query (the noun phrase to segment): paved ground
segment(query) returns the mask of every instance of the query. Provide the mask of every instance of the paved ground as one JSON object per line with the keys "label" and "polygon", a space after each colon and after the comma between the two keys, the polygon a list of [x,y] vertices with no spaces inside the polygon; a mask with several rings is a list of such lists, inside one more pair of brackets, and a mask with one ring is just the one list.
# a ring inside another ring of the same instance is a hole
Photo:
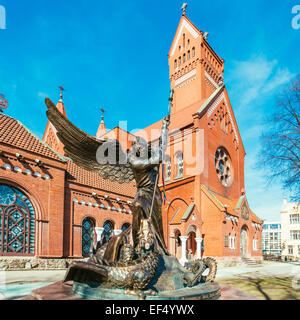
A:
{"label": "paved ground", "polygon": [[220,284],[223,289],[222,299],[227,300],[235,300],[236,295],[243,300],[243,296],[241,293],[264,300],[300,300],[300,264],[273,262],[264,262],[263,267],[247,268],[238,267],[228,268],[224,268],[218,271],[216,281]]}
{"label": "paved ground", "polygon": [[0,271],[0,286],[4,284],[8,285],[12,284],[29,283],[46,282],[44,283],[55,282],[63,279],[66,272],[65,270],[51,270],[47,271],[43,270],[27,271]]}
{"label": "paved ground", "polygon": [[216,281],[227,278],[238,278],[246,275],[250,277],[256,278],[275,277],[293,277],[298,274],[300,275],[300,264],[294,263],[270,262],[264,261],[263,265],[259,267],[234,267],[218,268],[217,274]]}
{"label": "paved ground", "polygon": [[[247,299],[247,293],[248,295],[248,299],[255,298],[265,299],[263,295],[257,294],[251,287],[252,283],[248,284],[251,279],[272,279],[273,284],[267,283],[270,285],[279,284],[282,279],[289,279],[284,285],[292,287],[292,279],[298,276],[300,280],[300,264],[273,262],[264,262],[261,267],[229,267],[219,268],[217,274],[216,281],[222,285],[222,291],[223,299],[229,300],[242,299]],[[17,299],[29,295],[31,291],[62,280],[64,277],[66,270],[36,271],[0,271],[0,299]],[[298,296],[298,289],[296,296]]]}

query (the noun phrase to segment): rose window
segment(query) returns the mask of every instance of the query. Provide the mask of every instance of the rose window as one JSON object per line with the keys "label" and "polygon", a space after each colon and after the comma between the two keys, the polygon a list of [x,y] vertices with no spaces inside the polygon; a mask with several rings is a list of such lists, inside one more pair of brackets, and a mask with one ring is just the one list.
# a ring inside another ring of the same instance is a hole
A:
{"label": "rose window", "polygon": [[233,172],[230,158],[228,152],[223,148],[218,148],[215,155],[215,163],[217,175],[219,179],[223,186],[227,187],[231,185],[233,178]]}

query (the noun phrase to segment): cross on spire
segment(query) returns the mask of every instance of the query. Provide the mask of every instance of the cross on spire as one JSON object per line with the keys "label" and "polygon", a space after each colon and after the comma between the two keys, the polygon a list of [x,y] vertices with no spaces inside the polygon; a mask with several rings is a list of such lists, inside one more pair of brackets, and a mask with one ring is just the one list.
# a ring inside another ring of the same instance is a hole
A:
{"label": "cross on spire", "polygon": [[60,100],[62,100],[63,96],[63,91],[65,91],[65,90],[62,85],[57,87],[59,88],[61,92],[60,93]]}
{"label": "cross on spire", "polygon": [[181,10],[182,10],[182,15],[186,16],[186,9],[188,5],[187,3],[183,3]]}
{"label": "cross on spire", "polygon": [[101,118],[102,122],[104,118],[104,114],[105,110],[104,111],[103,106],[100,110],[102,113]]}

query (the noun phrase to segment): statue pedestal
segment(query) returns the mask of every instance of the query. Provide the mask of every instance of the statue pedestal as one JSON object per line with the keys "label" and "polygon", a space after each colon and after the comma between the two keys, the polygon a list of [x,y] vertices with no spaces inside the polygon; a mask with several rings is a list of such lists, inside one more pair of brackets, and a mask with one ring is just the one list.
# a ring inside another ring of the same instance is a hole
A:
{"label": "statue pedestal", "polygon": [[[158,267],[154,277],[145,290],[151,290],[156,292],[156,295],[145,294],[145,300],[180,300],[184,299],[207,300],[217,300],[220,296],[220,287],[217,283],[213,282],[198,283],[198,284],[192,287],[188,287],[182,278],[183,274],[193,278],[194,274],[185,269],[179,262],[176,257],[168,256],[160,256]],[[74,281],[73,288],[74,293],[84,299],[111,300],[138,300],[139,296],[135,294],[126,294],[124,289],[103,288],[100,284],[98,286],[94,284],[82,283]]]}
{"label": "statue pedestal", "polygon": [[[219,299],[220,295],[220,286],[214,282],[208,283],[203,283],[191,288],[188,287],[176,290],[162,291],[155,295],[146,295],[145,300],[188,300],[215,300]],[[113,289],[95,288],[91,287],[87,284],[85,284],[74,282],[73,287],[73,292],[80,297],[84,299],[93,300],[137,300],[140,298],[136,295],[130,294],[125,294],[125,289]]]}

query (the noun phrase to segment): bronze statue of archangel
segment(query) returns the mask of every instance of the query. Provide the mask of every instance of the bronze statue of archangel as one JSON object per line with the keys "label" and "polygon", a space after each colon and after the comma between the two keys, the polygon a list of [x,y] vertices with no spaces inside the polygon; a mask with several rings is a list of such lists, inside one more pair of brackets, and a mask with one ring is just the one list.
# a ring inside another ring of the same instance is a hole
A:
{"label": "bronze statue of archangel", "polygon": [[[85,169],[98,172],[101,177],[121,183],[128,183],[135,180],[137,189],[136,197],[133,202],[133,209],[132,226],[118,235],[114,235],[109,239],[104,238],[97,245],[87,261],[74,261],[68,268],[64,281],[72,280],[78,283],[89,284],[97,283],[97,287],[110,289],[115,288],[123,289],[128,293],[132,292],[141,294],[141,290],[149,288],[155,283],[167,287],[168,281],[172,281],[174,274],[181,274],[188,286],[193,286],[200,281],[213,281],[216,273],[216,263],[212,258],[203,259],[194,263],[192,273],[182,267],[176,258],[169,255],[163,236],[162,209],[162,197],[158,187],[159,167],[164,158],[167,145],[170,116],[164,117],[158,146],[156,150],[141,137],[135,137],[130,152],[123,152],[119,141],[114,139],[99,139],[89,135],[72,124],[56,107],[50,100],[46,97],[47,116],[56,129],[58,137],[64,145],[65,153],[79,166]],[[159,268],[159,262],[162,258],[168,265],[168,269]],[[162,276],[162,272],[166,272],[165,279],[161,282],[157,282],[158,277]],[[210,269],[209,275],[203,278],[202,274],[206,268]],[[151,288],[142,294],[156,294]],[[131,231],[133,245],[127,240]],[[171,105],[172,95],[169,100]]]}
{"label": "bronze statue of archangel", "polygon": [[48,108],[47,113],[47,117],[57,130],[57,135],[63,144],[65,153],[79,166],[85,169],[98,172],[101,177],[121,183],[128,183],[134,180],[136,181],[137,193],[133,203],[132,234],[134,247],[138,247],[138,235],[142,219],[150,219],[155,237],[157,250],[162,254],[168,254],[163,235],[162,216],[162,199],[160,189],[157,187],[159,171],[159,167],[163,160],[167,145],[169,120],[169,116],[164,118],[158,147],[156,151],[142,137],[136,137],[133,142],[131,150],[127,153],[123,152],[122,147],[118,140],[110,139],[98,139],[84,132],[71,123],[64,115],[60,113],[50,99],[46,98],[45,102]]}

